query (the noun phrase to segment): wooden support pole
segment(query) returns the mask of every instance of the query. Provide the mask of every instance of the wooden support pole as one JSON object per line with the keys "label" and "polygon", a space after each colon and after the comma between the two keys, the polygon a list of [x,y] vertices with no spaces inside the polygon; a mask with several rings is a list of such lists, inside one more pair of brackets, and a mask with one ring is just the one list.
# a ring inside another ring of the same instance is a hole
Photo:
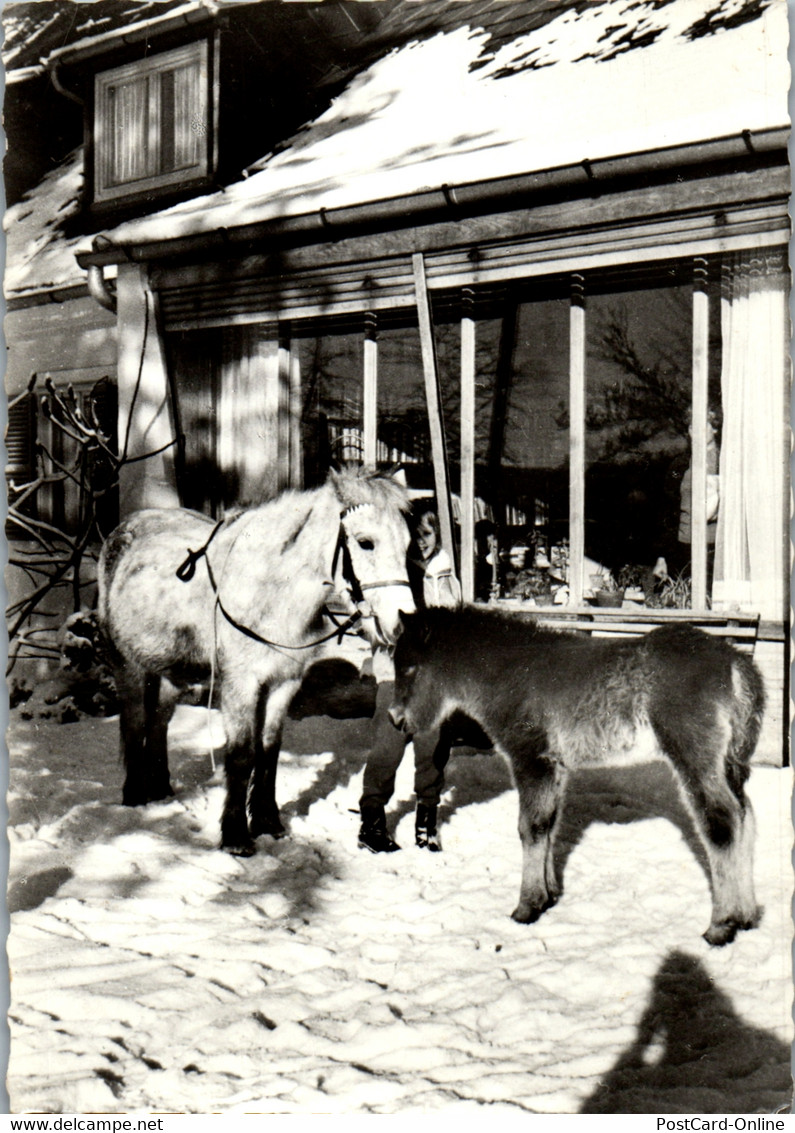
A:
{"label": "wooden support pole", "polygon": [[584,278],[576,273],[571,280],[570,329],[570,399],[569,533],[569,605],[578,606],[583,604],[585,541],[585,350],[585,303]]}
{"label": "wooden support pole", "polygon": [[290,479],[291,487],[298,489],[303,488],[303,448],[301,428],[302,398],[300,359],[297,351],[291,342],[290,359],[290,421],[291,425],[290,448]]}
{"label": "wooden support pole", "polygon": [[430,431],[435,487],[442,545],[455,565],[456,560],[450,488],[437,362],[430,303],[423,253],[415,253],[412,258],[427,404]]}
{"label": "wooden support pole", "polygon": [[470,289],[464,289],[461,326],[460,452],[461,532],[461,575],[463,601],[472,602],[475,596],[475,540],[474,536],[475,476],[475,342],[474,295]]}
{"label": "wooden support pole", "polygon": [[378,378],[377,316],[369,311],[365,316],[363,385],[363,462],[366,467],[375,468],[377,460],[377,420]]}
{"label": "wooden support pole", "polygon": [[708,397],[709,319],[708,277],[706,261],[697,257],[694,262],[693,317],[691,449],[691,587],[691,609],[701,611],[707,608],[707,443]]}

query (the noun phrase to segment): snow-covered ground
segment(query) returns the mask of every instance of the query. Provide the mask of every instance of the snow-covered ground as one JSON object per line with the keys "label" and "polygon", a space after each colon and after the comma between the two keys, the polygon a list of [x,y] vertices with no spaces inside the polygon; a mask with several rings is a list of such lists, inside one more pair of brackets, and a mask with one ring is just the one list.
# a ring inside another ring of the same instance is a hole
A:
{"label": "snow-covered ground", "polygon": [[79,1112],[462,1113],[487,1105],[491,1112],[767,1113],[789,1108],[792,980],[790,771],[759,766],[749,787],[758,820],[756,883],[766,912],[760,928],[716,951],[700,938],[710,919],[708,884],[693,835],[664,765],[582,774],[572,784],[564,818],[565,893],[557,906],[531,927],[510,921],[520,879],[515,795],[499,756],[457,755],[450,765],[440,856],[413,848],[410,759],[401,769],[394,811],[403,853],[373,856],[356,848],[357,805],[368,723],[314,718],[289,723],[277,792],[292,833],[282,842],[260,839],[257,857],[239,861],[216,849],[223,788],[206,751],[222,737],[204,709],[181,707],[171,728],[175,799],[136,810],[121,807],[116,720],[84,720],[70,725],[12,721],[10,778],[11,1050],[9,1085],[12,1111]]}

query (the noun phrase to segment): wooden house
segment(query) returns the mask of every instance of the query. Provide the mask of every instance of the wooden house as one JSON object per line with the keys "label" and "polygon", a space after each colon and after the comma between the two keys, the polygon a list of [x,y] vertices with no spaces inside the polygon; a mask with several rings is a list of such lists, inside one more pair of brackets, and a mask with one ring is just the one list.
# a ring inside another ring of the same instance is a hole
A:
{"label": "wooden house", "polygon": [[[182,504],[212,511],[320,480],[333,461],[402,467],[413,493],[435,495],[444,542],[455,556],[467,599],[509,592],[496,574],[499,548],[526,543],[536,572],[548,570],[567,586],[543,612],[598,631],[641,632],[667,618],[687,617],[752,645],[766,672],[771,704],[766,742],[781,760],[788,719],[789,429],[787,7],[784,0],[683,0],[593,3],[535,0],[353,4],[177,4],[51,50],[42,69],[82,112],[84,143],[11,209],[8,248],[18,247],[29,281],[9,253],[11,375],[62,347],[66,325],[103,357],[65,352],[61,361],[112,370],[118,387],[118,428],[131,456],[153,454],[124,468],[120,508]],[[593,597],[606,577],[624,580],[624,608],[594,614]],[[677,609],[660,608],[663,578],[685,580]],[[48,254],[66,266],[47,283],[41,274]],[[69,225],[54,210],[53,186],[63,194]],[[42,226],[55,230],[41,248],[31,243]],[[627,609],[628,589],[648,598]]]}

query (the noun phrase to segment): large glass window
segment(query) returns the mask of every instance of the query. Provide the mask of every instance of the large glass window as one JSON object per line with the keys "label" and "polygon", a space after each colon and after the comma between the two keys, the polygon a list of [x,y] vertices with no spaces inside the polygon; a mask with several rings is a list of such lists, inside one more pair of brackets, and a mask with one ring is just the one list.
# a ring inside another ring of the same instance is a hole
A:
{"label": "large glass window", "polygon": [[[470,596],[510,598],[540,606],[589,604],[658,608],[726,606],[748,572],[750,530],[764,503],[748,509],[752,491],[743,481],[725,426],[739,435],[750,410],[739,413],[735,385],[753,398],[753,360],[745,357],[745,329],[758,306],[770,324],[768,354],[776,353],[783,277],[777,261],[763,273],[754,260],[731,265],[720,299],[718,262],[689,260],[656,268],[585,274],[436,296],[433,331],[455,547]],[[178,383],[186,469],[200,471],[196,498],[184,496],[192,507],[239,502],[243,483],[320,484],[331,466],[372,461],[382,467],[402,466],[412,492],[432,496],[440,486],[432,451],[425,369],[419,331],[409,312],[363,315],[353,324],[233,328],[184,335]],[[765,531],[758,575],[778,553],[770,542],[780,508],[774,504]]]}
{"label": "large glass window", "polygon": [[408,481],[415,489],[432,489],[433,483],[430,437],[424,374],[418,328],[412,327],[380,329],[377,336],[377,462],[384,466],[398,464],[406,468]]}
{"label": "large glass window", "polygon": [[585,552],[588,559],[584,580],[585,595],[612,593],[619,604],[622,589],[650,598],[666,572],[677,589],[678,604],[689,605],[690,549],[689,496],[690,439],[689,432],[692,392],[693,284],[605,292],[588,296],[586,309],[585,486]]}
{"label": "large glass window", "polygon": [[330,467],[362,462],[363,456],[363,337],[362,332],[295,338],[291,348],[300,384],[300,401],[301,441],[303,453],[303,478],[305,486],[314,486],[324,480]]}

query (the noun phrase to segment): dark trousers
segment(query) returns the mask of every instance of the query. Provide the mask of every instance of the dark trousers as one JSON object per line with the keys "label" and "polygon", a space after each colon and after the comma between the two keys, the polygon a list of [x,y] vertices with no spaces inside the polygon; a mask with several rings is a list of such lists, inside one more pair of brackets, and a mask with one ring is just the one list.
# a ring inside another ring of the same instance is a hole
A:
{"label": "dark trousers", "polygon": [[419,733],[411,737],[394,727],[388,716],[388,710],[393,698],[394,682],[384,682],[378,685],[375,710],[372,723],[372,742],[365,766],[360,807],[385,806],[393,796],[396,775],[408,743],[413,740],[415,756],[415,770],[414,787],[417,803],[428,806],[437,806],[444,786],[444,770],[450,755],[450,744],[443,727],[437,732]]}

